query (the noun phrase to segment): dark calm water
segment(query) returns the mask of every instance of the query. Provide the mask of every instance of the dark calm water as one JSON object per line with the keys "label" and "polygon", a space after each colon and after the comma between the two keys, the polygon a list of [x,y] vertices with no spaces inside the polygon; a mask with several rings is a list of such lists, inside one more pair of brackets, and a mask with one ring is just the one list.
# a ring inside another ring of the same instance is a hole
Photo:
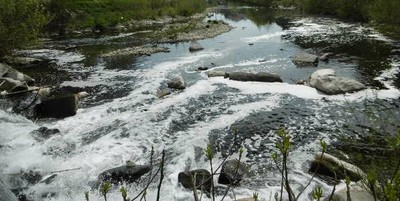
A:
{"label": "dark calm water", "polygon": [[[164,200],[190,200],[193,194],[178,185],[177,175],[189,165],[192,169],[209,167],[201,150],[210,142],[218,152],[213,165],[217,166],[229,153],[228,149],[236,152],[241,145],[246,149],[244,159],[249,166],[249,175],[240,187],[235,188],[236,198],[251,197],[254,191],[267,200],[279,190],[280,179],[278,171],[273,167],[271,158],[276,140],[275,131],[284,126],[293,137],[293,151],[290,157],[291,179],[295,188],[299,189],[311,177],[307,173],[308,163],[319,149],[319,140],[325,140],[330,143],[341,137],[364,135],[365,130],[355,125],[359,122],[366,125],[370,121],[375,122],[375,127],[382,127],[385,121],[369,120],[363,113],[366,101],[378,102],[393,108],[398,103],[399,91],[396,85],[399,56],[398,44],[373,30],[360,24],[343,22],[330,18],[296,15],[290,12],[279,12],[249,7],[220,8],[209,19],[223,20],[236,28],[231,31],[211,39],[197,41],[206,49],[193,53],[188,52],[189,43],[157,44],[170,49],[170,53],[158,53],[148,57],[125,56],[109,59],[101,58],[100,54],[114,49],[140,44],[141,34],[133,33],[93,38],[81,38],[47,43],[45,49],[26,51],[27,55],[52,59],[53,64],[41,70],[24,69],[44,85],[56,84],[64,91],[75,92],[84,90],[92,95],[83,101],[77,115],[60,120],[47,120],[31,121],[22,116],[10,113],[6,108],[0,111],[0,170],[7,175],[29,170],[37,170],[46,175],[54,171],[72,168],[80,169],[58,174],[53,184],[36,184],[27,191],[38,200],[82,200],[85,191],[90,191],[90,183],[104,170],[124,164],[129,159],[138,164],[145,164],[149,162],[151,146],[154,146],[157,157],[164,148],[167,152],[166,171],[162,192]],[[301,79],[307,79],[315,70],[332,67],[338,75],[354,78],[367,85],[368,89],[352,94],[327,96],[307,86],[294,84]],[[222,78],[207,78],[206,73],[194,71],[202,65],[212,70],[278,73],[285,83],[236,82]],[[329,63],[320,62],[318,67],[297,68],[289,58],[299,52],[305,52],[321,55],[328,52],[334,53]],[[162,99],[156,97],[157,90],[166,85],[166,80],[182,74],[188,85],[184,91],[174,93]],[[35,141],[30,132],[42,126],[59,129],[62,133],[42,142]],[[328,191],[331,187],[316,179],[301,200],[307,200],[314,185],[321,185]],[[128,187],[129,195],[135,195],[145,184],[135,184]],[[148,200],[155,200],[156,188],[154,184],[148,192]],[[109,200],[120,200],[120,193],[116,190],[110,194]],[[43,194],[56,192],[56,196],[49,198],[39,198]],[[91,200],[101,200],[97,191],[93,191]],[[386,126],[387,133],[391,133],[397,126]],[[396,121],[397,113],[392,113],[387,119]],[[380,108],[376,106],[370,110],[379,112]],[[230,158],[238,157],[235,153]]]}

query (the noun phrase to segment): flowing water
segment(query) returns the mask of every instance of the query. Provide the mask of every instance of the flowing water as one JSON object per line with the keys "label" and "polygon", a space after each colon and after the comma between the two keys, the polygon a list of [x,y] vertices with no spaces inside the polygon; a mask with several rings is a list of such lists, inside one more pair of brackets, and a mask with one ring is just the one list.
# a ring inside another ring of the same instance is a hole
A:
{"label": "flowing water", "polygon": [[[170,53],[162,53],[140,57],[126,56],[110,59],[100,58],[99,53],[115,48],[129,46],[139,41],[141,36],[135,33],[51,42],[43,49],[24,52],[30,56],[54,59],[53,67],[35,75],[45,84],[56,83],[70,91],[87,91],[92,95],[82,102],[76,116],[58,120],[50,119],[32,121],[20,115],[11,113],[9,108],[0,109],[0,162],[1,172],[6,175],[17,174],[22,171],[35,170],[49,176],[53,171],[75,169],[59,173],[52,184],[39,183],[29,188],[26,193],[35,200],[84,200],[84,191],[90,191],[91,200],[102,200],[97,190],[91,190],[91,184],[102,171],[121,165],[130,160],[138,164],[149,164],[152,145],[155,151],[154,158],[159,159],[162,150],[166,151],[165,177],[161,192],[161,200],[192,200],[192,192],[178,185],[178,174],[188,166],[192,169],[202,168],[209,169],[209,162],[204,158],[203,149],[211,143],[217,153],[213,163],[216,168],[231,150],[235,153],[228,158],[236,158],[238,148],[242,146],[245,150],[243,161],[249,166],[249,174],[239,187],[234,188],[236,198],[251,197],[254,191],[267,200],[279,191],[280,177],[271,158],[277,138],[274,133],[279,127],[285,127],[293,137],[293,149],[290,155],[290,179],[297,193],[311,177],[307,172],[309,162],[320,149],[318,142],[322,139],[329,143],[341,136],[352,135],[343,125],[352,121],[355,107],[358,112],[366,100],[379,100],[387,104],[397,104],[400,92],[395,86],[399,64],[397,42],[386,38],[374,30],[355,23],[349,23],[330,18],[303,16],[276,15],[258,8],[242,7],[221,9],[208,19],[225,21],[235,27],[232,31],[213,38],[199,41],[205,50],[193,53],[188,52],[189,43],[159,44],[170,49]],[[354,78],[367,85],[368,89],[353,94],[327,96],[310,87],[295,84],[296,80],[307,79],[315,70],[332,67],[339,75]],[[219,77],[207,78],[206,72],[196,72],[198,66],[207,66],[212,70],[258,72],[271,72],[279,74],[284,83],[238,82]],[[327,52],[335,53],[329,63],[320,62],[318,67],[297,68],[291,61],[290,56],[303,51],[320,55]],[[156,97],[157,90],[166,84],[166,80],[181,74],[187,82],[187,89],[161,98]],[[61,133],[43,141],[36,141],[30,133],[42,126],[59,129]],[[332,188],[321,180],[315,179],[300,200],[311,200],[309,193],[315,185],[322,185],[326,192]],[[128,186],[128,194],[132,197],[142,189],[147,180],[146,176],[142,182]],[[155,200],[157,190],[156,181],[147,192],[147,200]],[[122,200],[118,188],[109,193],[109,200]],[[223,195],[223,186],[217,186],[219,200]],[[233,199],[231,192],[226,200]]]}

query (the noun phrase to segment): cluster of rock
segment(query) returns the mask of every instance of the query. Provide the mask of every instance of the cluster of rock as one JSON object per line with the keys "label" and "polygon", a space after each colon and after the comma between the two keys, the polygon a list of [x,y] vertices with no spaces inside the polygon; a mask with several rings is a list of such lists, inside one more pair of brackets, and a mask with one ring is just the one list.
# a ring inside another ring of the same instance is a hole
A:
{"label": "cluster of rock", "polygon": [[106,53],[105,53],[100,56],[105,57],[125,56],[131,55],[136,56],[140,56],[144,55],[149,56],[155,53],[162,52],[169,52],[169,49],[165,47],[149,46],[135,46],[137,47],[133,47],[122,49],[120,49]]}
{"label": "cluster of rock", "polygon": [[[200,190],[204,192],[209,195],[211,192],[212,184],[213,178],[212,180],[213,175],[207,170],[203,169],[195,169],[188,171],[180,172],[178,175],[178,181],[183,187],[191,190],[195,189]],[[246,173],[246,169],[245,164],[235,159],[233,160],[228,160],[223,163],[221,169],[218,179],[218,183],[225,185],[236,186],[240,185],[240,183],[244,178]]]}
{"label": "cluster of rock", "polygon": [[[81,92],[76,94],[66,94],[54,96],[51,95],[51,89],[47,87],[40,87],[34,86],[35,80],[28,75],[24,74],[4,63],[0,63],[0,94],[5,97],[14,102],[13,110],[20,113],[27,114],[28,117],[41,118],[62,118],[75,115],[79,105],[79,100],[89,95],[85,92]],[[24,113],[24,110],[29,111]]]}

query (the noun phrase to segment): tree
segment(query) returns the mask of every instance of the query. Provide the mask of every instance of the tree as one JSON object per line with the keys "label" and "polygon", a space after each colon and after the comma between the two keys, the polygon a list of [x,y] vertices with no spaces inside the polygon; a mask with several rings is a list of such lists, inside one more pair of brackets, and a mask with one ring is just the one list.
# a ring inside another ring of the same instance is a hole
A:
{"label": "tree", "polygon": [[41,31],[42,27],[47,23],[47,18],[45,13],[44,8],[40,0],[1,0],[0,3],[0,58],[8,54],[10,54],[13,49],[20,48],[26,48],[27,46],[37,42],[38,36]]}

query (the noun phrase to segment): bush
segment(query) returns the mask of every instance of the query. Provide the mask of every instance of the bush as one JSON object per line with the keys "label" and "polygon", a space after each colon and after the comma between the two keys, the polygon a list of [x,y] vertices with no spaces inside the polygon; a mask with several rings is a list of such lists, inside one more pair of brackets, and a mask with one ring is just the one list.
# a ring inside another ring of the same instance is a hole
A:
{"label": "bush", "polygon": [[41,32],[42,28],[47,22],[47,18],[43,6],[39,0],[1,0],[0,3],[0,57],[9,54],[13,49],[18,48],[25,48],[30,45],[36,42],[39,34]]}

